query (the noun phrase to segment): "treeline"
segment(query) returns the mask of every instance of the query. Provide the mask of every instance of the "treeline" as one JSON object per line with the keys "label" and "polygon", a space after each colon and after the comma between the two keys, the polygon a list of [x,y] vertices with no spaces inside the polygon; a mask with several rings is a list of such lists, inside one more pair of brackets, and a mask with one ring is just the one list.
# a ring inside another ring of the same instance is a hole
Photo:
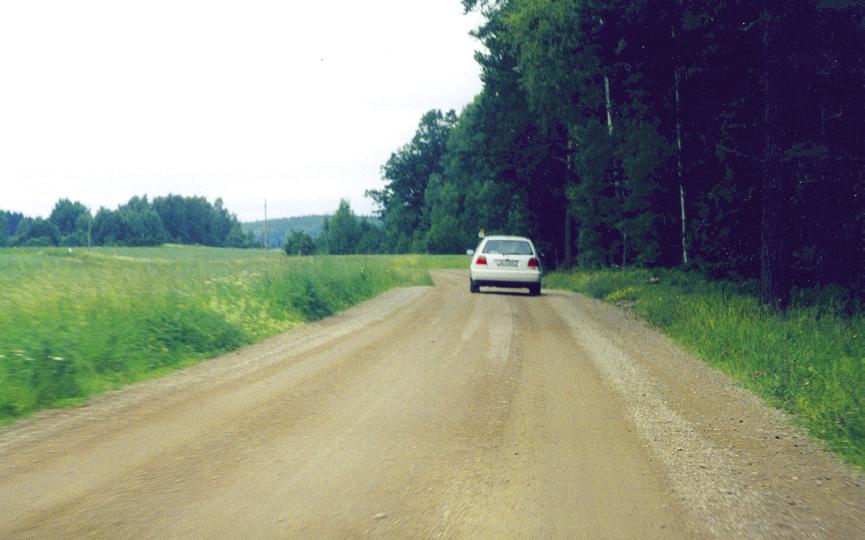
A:
{"label": "treeline", "polygon": [[462,0],[467,10],[481,10],[486,22],[475,32],[487,51],[475,55],[482,68],[483,91],[459,115],[432,110],[422,118],[415,137],[391,156],[383,168],[385,189],[367,192],[381,207],[385,251],[459,252],[475,243],[478,229],[528,235],[537,239],[550,266],[681,266],[700,269],[715,277],[757,280],[762,303],[784,309],[794,289],[834,285],[865,299],[865,4],[852,0],[751,1],[553,0]]}
{"label": "treeline", "polygon": [[289,255],[308,255],[316,253],[324,253],[337,255],[350,254],[369,254],[382,253],[384,249],[384,233],[383,229],[378,221],[367,217],[357,216],[352,210],[348,201],[341,200],[337,209],[333,215],[325,216],[321,224],[321,228],[317,236],[313,236],[305,230],[297,228],[287,232],[283,249]]}
{"label": "treeline", "polygon": [[64,198],[58,201],[47,219],[26,217],[19,213],[0,211],[0,246],[149,246],[167,243],[196,244],[218,247],[251,247],[255,245],[252,235],[243,231],[237,218],[224,207],[222,200],[218,198],[211,204],[205,197],[185,197],[177,195],[167,195],[149,200],[147,196],[135,196],[115,210],[100,208],[94,216],[85,205]]}
{"label": "treeline", "polygon": [[252,234],[257,245],[263,246],[265,242],[265,224],[267,231],[267,241],[268,247],[275,248],[282,246],[290,233],[296,230],[302,231],[307,235],[314,239],[320,235],[326,215],[306,215],[293,217],[269,219],[266,223],[262,220],[241,223],[243,230]]}

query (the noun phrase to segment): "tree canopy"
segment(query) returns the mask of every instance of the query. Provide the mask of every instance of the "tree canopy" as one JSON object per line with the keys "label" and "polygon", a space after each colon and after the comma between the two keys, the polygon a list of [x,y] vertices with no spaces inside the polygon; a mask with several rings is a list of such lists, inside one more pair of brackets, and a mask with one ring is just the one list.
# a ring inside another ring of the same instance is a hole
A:
{"label": "tree canopy", "polygon": [[[683,0],[661,3],[644,0],[463,0],[466,10],[480,10],[486,22],[474,32],[486,50],[477,54],[484,85],[481,94],[456,117],[433,110],[423,117],[413,140],[394,154],[383,169],[386,189],[369,193],[380,207],[389,251],[459,252],[472,245],[478,229],[533,235],[550,266],[679,266],[699,269],[713,276],[757,281],[763,303],[783,309],[793,291],[833,284],[865,299],[865,130],[861,128],[865,112],[865,4],[848,0],[805,0],[794,3],[733,1],[717,3]],[[446,144],[418,144],[429,136],[431,123]]]}
{"label": "tree canopy", "polygon": [[147,196],[135,196],[115,210],[100,208],[93,217],[89,209],[81,203],[64,198],[56,203],[48,219],[30,218],[8,212],[0,212],[1,223],[5,222],[4,234],[0,234],[0,245],[25,246],[77,246],[94,245],[149,246],[170,242],[197,244],[219,247],[252,247],[252,235],[243,232],[237,218],[224,207],[221,198],[212,203],[201,197],[187,197],[168,195],[150,201]]}
{"label": "tree canopy", "polygon": [[341,200],[335,213],[325,218],[321,233],[317,240],[317,249],[322,252],[336,255],[351,254],[363,254],[378,253],[382,251],[384,239],[381,227],[371,222],[368,218],[356,216],[352,210],[347,200]]}

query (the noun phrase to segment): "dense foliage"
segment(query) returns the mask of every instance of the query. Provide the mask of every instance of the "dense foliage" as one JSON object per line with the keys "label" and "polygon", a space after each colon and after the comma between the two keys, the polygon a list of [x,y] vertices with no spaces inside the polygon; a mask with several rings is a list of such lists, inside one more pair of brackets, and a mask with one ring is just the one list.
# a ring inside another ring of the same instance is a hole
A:
{"label": "dense foliage", "polygon": [[20,222],[24,219],[23,213],[0,210],[0,247],[7,245],[10,240],[14,238]]}
{"label": "dense foliage", "polygon": [[352,210],[347,200],[342,200],[334,214],[325,218],[321,234],[317,240],[319,250],[324,253],[335,254],[368,254],[380,252],[383,241],[383,232],[381,227],[367,218],[356,216]]}
{"label": "dense foliage", "polygon": [[315,254],[317,248],[315,240],[308,234],[300,230],[294,230],[286,235],[286,240],[283,249],[287,255],[298,255],[302,256]]}
{"label": "dense foliage", "polygon": [[151,246],[169,242],[185,244],[197,244],[216,247],[250,247],[255,244],[250,234],[243,231],[236,217],[224,207],[221,198],[212,203],[201,197],[185,197],[177,195],[169,195],[149,201],[147,197],[133,197],[115,210],[100,208],[94,217],[82,203],[61,199],[55,205],[48,219],[26,217],[18,213],[0,212],[0,232],[0,246]]}
{"label": "dense foliage", "polygon": [[483,92],[458,115],[431,111],[421,119],[415,138],[391,156],[383,168],[384,189],[368,193],[380,206],[386,251],[459,252],[473,245],[478,230],[533,235],[544,252],[547,266],[677,266],[699,268],[714,277],[758,280],[761,303],[785,309],[792,290],[833,285],[865,299],[865,52],[865,4],[851,0],[804,0],[796,2],[605,0],[463,0],[467,10],[481,10],[486,22],[476,33],[486,50],[476,55],[482,68]]}

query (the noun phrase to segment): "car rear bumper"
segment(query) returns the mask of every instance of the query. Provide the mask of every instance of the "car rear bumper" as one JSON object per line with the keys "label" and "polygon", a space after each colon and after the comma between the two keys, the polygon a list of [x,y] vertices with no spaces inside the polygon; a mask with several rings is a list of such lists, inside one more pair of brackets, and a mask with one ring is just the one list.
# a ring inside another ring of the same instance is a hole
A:
{"label": "car rear bumper", "polygon": [[486,287],[513,288],[523,288],[536,286],[540,287],[540,282],[514,282],[492,281],[485,281],[475,281],[475,285],[479,287],[483,286]]}
{"label": "car rear bumper", "polygon": [[470,277],[477,285],[484,286],[513,287],[520,287],[532,284],[539,284],[541,281],[541,273],[538,271],[533,272],[519,271],[495,270],[480,270],[472,269],[470,272]]}

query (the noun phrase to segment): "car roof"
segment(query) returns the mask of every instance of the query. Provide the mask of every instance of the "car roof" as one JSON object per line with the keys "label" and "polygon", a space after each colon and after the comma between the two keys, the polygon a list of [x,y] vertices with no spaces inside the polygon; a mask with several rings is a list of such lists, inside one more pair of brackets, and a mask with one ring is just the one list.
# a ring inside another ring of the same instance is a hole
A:
{"label": "car roof", "polygon": [[531,242],[529,238],[521,236],[496,235],[489,235],[484,237],[484,240],[519,240]]}

